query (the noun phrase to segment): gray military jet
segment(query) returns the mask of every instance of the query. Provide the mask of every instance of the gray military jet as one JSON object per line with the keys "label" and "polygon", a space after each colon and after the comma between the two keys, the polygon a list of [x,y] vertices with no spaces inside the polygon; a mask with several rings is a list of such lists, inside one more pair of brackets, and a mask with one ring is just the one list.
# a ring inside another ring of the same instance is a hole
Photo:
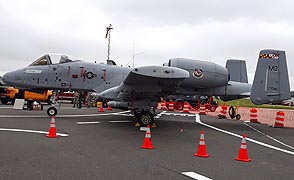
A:
{"label": "gray military jet", "polygon": [[[257,104],[270,103],[276,103],[290,98],[290,91],[288,73],[286,61],[285,51],[275,50],[262,50],[259,55],[253,85],[248,84],[245,60],[228,60],[226,68],[211,62],[180,58],[171,59],[162,66],[146,66],[134,68],[130,68],[118,66],[113,61],[109,60],[107,64],[99,64],[86,62],[63,55],[53,58],[51,54],[44,55],[28,66],[18,70],[6,73],[3,77],[4,82],[21,89],[40,90],[44,89],[63,90],[91,91],[99,93],[100,97],[108,101],[108,105],[118,108],[127,108],[133,110],[136,117],[141,125],[150,124],[154,122],[154,113],[151,112],[152,107],[156,107],[160,97],[171,95],[211,95],[220,96],[224,99],[236,99],[250,96],[253,103]],[[52,106],[49,112],[56,114],[57,110]],[[59,60],[59,62],[54,62],[54,59]]]}

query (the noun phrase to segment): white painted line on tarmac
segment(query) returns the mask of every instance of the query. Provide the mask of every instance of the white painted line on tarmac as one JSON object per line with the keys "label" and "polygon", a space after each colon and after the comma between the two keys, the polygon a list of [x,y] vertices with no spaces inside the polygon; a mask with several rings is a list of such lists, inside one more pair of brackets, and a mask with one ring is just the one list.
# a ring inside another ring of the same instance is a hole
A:
{"label": "white painted line on tarmac", "polygon": [[0,107],[0,109],[12,109],[12,106],[7,106],[9,107]]}
{"label": "white painted line on tarmac", "polygon": [[[20,132],[34,133],[43,134],[48,134],[48,132],[44,131],[29,130],[19,129],[14,129],[0,128],[0,131],[5,131]],[[58,136],[66,137],[70,136],[68,134],[56,133]]]}
{"label": "white painted line on tarmac", "polygon": [[[129,113],[131,111],[123,111],[121,112],[112,113],[96,114],[84,114],[68,115],[56,115],[57,119],[59,117],[65,118],[70,117],[88,117],[103,116],[116,115],[120,115],[125,116],[124,112],[125,113]],[[33,115],[35,116],[30,115],[26,114],[28,115],[0,115],[0,118],[41,118],[50,117],[47,115]]]}
{"label": "white painted line on tarmac", "polygon": [[50,117],[47,115],[48,116],[44,115],[37,115],[33,116],[27,115],[0,115],[0,118],[39,118]]}
{"label": "white painted line on tarmac", "polygon": [[129,117],[133,117],[135,115],[129,114],[118,113],[116,114],[111,114],[114,115],[125,116]]}
{"label": "white painted line on tarmac", "polygon": [[190,177],[197,180],[211,180],[213,179],[204,176],[196,173],[194,172],[182,172],[181,174],[185,175],[186,176]]}
{"label": "white painted line on tarmac", "polygon": [[98,116],[102,116],[117,115],[124,115],[124,113],[127,113],[131,111],[123,111],[121,112],[110,113],[98,114],[87,114],[71,115],[58,115],[55,117],[89,117]]}
{"label": "white painted line on tarmac", "polygon": [[128,123],[133,121],[123,120],[121,121],[110,121],[108,122],[115,123]]}
{"label": "white painted line on tarmac", "polygon": [[242,123],[250,128],[263,135],[276,142],[282,145],[292,149],[294,150],[294,147],[280,141],[262,132],[246,123],[242,122]]}
{"label": "white painted line on tarmac", "polygon": [[158,119],[158,118],[162,117],[160,116],[166,113],[166,111],[162,111],[161,113],[157,114],[154,118]]}
{"label": "white painted line on tarmac", "polygon": [[196,115],[194,114],[180,113],[171,113],[163,112],[162,115],[169,115],[180,116],[184,116],[193,117]]}
{"label": "white painted line on tarmac", "polygon": [[[246,141],[247,140],[253,143],[258,144],[262,146],[266,147],[279,151],[292,155],[294,155],[294,152],[290,151],[280,148],[264,143],[250,138],[246,137]],[[242,136],[225,130],[209,125],[205,123],[201,122],[200,117],[197,113],[195,119],[196,123],[200,124],[215,130],[221,132],[234,136],[240,138],[242,138]]]}
{"label": "white painted line on tarmac", "polygon": [[86,124],[98,124],[102,122],[94,121],[92,122],[77,122],[75,123],[81,125]]}
{"label": "white painted line on tarmac", "polygon": [[146,131],[150,128],[145,127],[140,127],[140,131]]}

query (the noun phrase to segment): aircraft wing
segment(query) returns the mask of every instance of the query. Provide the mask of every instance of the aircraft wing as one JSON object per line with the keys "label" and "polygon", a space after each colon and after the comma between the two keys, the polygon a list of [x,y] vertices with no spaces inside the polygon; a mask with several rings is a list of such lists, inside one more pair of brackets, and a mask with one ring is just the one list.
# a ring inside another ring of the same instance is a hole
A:
{"label": "aircraft wing", "polygon": [[189,72],[185,70],[173,67],[159,66],[146,66],[142,67],[135,68],[129,72],[129,73],[120,85],[106,90],[100,93],[99,96],[108,99],[129,101],[138,100],[145,100],[158,99],[161,95],[175,94],[178,88],[179,83],[186,78],[189,78]]}

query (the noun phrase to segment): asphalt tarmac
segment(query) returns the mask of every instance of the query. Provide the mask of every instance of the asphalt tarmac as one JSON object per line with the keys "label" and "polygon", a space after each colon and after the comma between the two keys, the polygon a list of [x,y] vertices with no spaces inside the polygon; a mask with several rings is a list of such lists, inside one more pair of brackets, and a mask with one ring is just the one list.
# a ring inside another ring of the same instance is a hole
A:
{"label": "asphalt tarmac", "polygon": [[[139,148],[143,143],[145,132],[134,126],[134,118],[121,110],[114,110],[101,113],[95,108],[74,109],[69,105],[63,105],[55,117],[57,132],[67,136],[61,136],[52,139],[46,137],[51,120],[46,114],[45,110],[41,111],[12,110],[12,106],[0,105],[0,179],[86,179],[129,179],[151,180],[161,179],[197,179],[201,180],[210,179],[254,179],[281,180],[294,179],[294,129],[288,128],[271,128],[261,124],[254,124],[203,116],[199,119],[193,114],[185,114],[161,112],[156,120],[157,128],[151,128],[152,142],[155,148],[151,150]],[[252,162],[241,162],[235,160],[241,146],[241,134],[246,134],[248,152]],[[207,152],[211,157],[205,158],[193,156],[196,152],[199,143],[200,133],[204,129]],[[33,130],[38,132],[25,132],[21,130]]]}

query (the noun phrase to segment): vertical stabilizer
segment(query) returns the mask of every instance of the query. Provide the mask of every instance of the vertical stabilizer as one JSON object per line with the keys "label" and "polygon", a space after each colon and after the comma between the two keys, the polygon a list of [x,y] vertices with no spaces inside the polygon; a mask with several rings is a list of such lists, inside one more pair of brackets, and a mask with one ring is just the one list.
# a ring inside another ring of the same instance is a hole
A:
{"label": "vertical stabilizer", "polygon": [[258,61],[256,69],[250,97],[252,102],[255,104],[275,103],[279,103],[282,101],[290,98],[290,90],[288,73],[287,66],[285,51],[275,50],[262,50],[259,55]]}
{"label": "vertical stabilizer", "polygon": [[247,83],[248,83],[247,73],[246,62],[244,60],[240,60],[229,59],[226,63],[226,67],[229,73],[230,77],[230,81],[240,82]]}

